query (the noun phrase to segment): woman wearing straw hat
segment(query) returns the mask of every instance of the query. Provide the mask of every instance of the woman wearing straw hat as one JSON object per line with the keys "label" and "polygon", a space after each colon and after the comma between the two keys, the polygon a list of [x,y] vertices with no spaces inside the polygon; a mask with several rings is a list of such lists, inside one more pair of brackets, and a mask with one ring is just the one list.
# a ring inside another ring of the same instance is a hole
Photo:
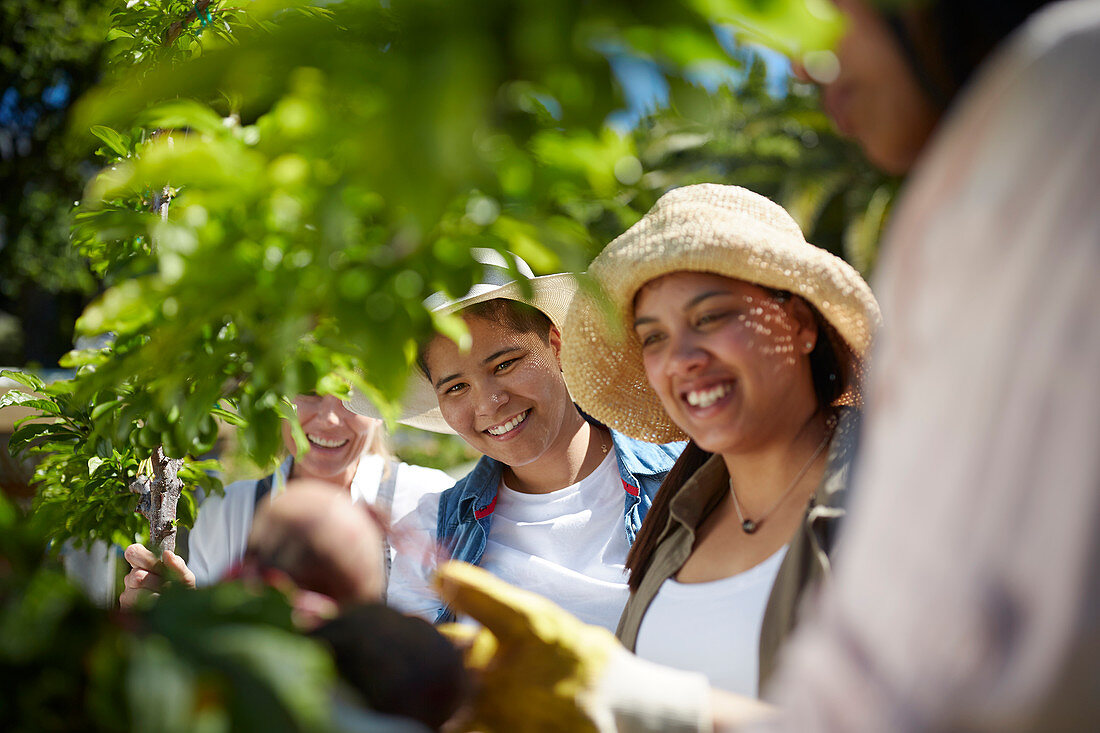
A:
{"label": "woman wearing straw hat", "polygon": [[562,355],[566,378],[579,405],[602,422],[633,437],[658,442],[690,437],[690,443],[663,486],[627,560],[632,593],[616,632],[625,645],[645,659],[706,673],[714,686],[754,696],[771,670],[778,645],[795,622],[797,603],[807,585],[827,574],[829,551],[846,479],[862,362],[879,319],[878,305],[863,279],[842,260],[808,243],[787,211],[765,198],[739,187],[702,184],[667,192],[642,220],[610,244],[592,263],[589,274],[610,301],[611,318],[587,292],[577,296],[569,316]]}
{"label": "woman wearing straw hat", "polygon": [[[485,280],[457,301],[436,293],[426,304],[432,311],[460,314],[472,338],[468,349],[440,334],[423,347],[403,403],[403,424],[434,431],[456,433],[484,455],[472,471],[440,496],[426,496],[404,534],[433,533],[446,556],[482,566],[513,584],[545,595],[589,623],[613,629],[628,596],[624,566],[626,556],[657,489],[683,446],[653,445],[623,435],[585,417],[574,404],[560,369],[561,325],[577,286],[574,276],[565,274],[536,277],[518,257],[514,268],[495,250],[473,251],[485,268]],[[403,610],[447,621],[454,615],[440,604],[427,583],[432,563],[414,553],[398,554],[391,579],[391,602]],[[351,409],[370,415],[377,414],[373,405],[359,394],[351,400]]]}

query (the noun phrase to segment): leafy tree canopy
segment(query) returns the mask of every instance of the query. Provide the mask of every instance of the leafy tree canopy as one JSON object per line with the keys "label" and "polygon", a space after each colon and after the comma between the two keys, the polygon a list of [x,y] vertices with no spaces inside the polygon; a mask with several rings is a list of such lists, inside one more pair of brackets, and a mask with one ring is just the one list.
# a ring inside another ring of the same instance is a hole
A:
{"label": "leafy tree canopy", "polygon": [[[61,363],[77,370],[75,379],[51,389],[40,407],[52,423],[26,424],[17,439],[51,456],[39,467],[40,510],[51,512],[58,537],[115,537],[135,531],[126,517],[137,500],[125,491],[137,474],[154,473],[159,461],[201,454],[219,418],[240,424],[244,451],[264,466],[280,449],[280,420],[291,416],[286,396],[313,391],[340,393],[357,386],[393,410],[419,341],[438,330],[462,340],[461,320],[427,313],[420,302],[434,290],[463,294],[480,276],[469,249],[486,246],[520,255],[540,272],[582,269],[593,252],[642,213],[671,185],[709,177],[750,185],[789,204],[808,227],[835,232],[845,230],[848,215],[876,196],[877,182],[830,171],[851,153],[831,139],[803,92],[773,96],[763,90],[759,63],[734,53],[715,25],[733,20],[794,53],[822,49],[835,39],[839,25],[823,19],[827,5],[809,0],[694,0],[682,3],[562,0],[534,4],[487,0],[348,0],[334,3],[141,0],[111,10],[107,79],[76,106],[71,125],[74,155],[96,154],[106,165],[91,181],[75,214],[74,242],[109,288],[80,316],[78,331],[103,345],[70,353]],[[669,107],[626,135],[606,124],[624,104],[623,87],[611,70],[623,59],[647,64],[669,89]],[[738,90],[712,94],[695,84],[699,71],[718,65],[745,73]],[[203,471],[186,459],[184,473],[200,483]],[[185,490],[181,520],[190,519],[193,503]],[[797,159],[796,174],[775,175]]]}

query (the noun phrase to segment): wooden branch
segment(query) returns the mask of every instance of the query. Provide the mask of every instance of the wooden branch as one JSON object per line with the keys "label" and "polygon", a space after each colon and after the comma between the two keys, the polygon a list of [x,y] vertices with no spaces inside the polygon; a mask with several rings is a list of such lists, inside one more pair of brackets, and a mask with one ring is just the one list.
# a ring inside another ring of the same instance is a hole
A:
{"label": "wooden branch", "polygon": [[165,39],[165,45],[171,45],[182,33],[185,28],[192,22],[200,17],[215,0],[196,0],[192,10],[187,13],[184,17],[172,23],[166,32]]}
{"label": "wooden branch", "polygon": [[140,476],[129,484],[129,491],[140,495],[138,510],[149,522],[151,550],[158,559],[165,549],[175,551],[177,505],[180,497],[183,485],[177,474],[183,463],[182,459],[172,459],[165,456],[162,446],[157,446],[152,454],[153,477]]}

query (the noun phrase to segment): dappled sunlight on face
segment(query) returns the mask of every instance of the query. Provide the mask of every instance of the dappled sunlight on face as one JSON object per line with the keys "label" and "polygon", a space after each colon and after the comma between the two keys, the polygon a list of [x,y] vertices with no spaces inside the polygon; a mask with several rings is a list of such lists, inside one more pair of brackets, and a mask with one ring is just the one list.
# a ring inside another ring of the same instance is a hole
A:
{"label": "dappled sunlight on face", "polygon": [[770,296],[755,296],[746,294],[733,299],[736,312],[736,322],[748,335],[746,349],[754,350],[764,357],[774,357],[772,370],[777,371],[796,364],[794,339],[796,332],[795,324],[777,300]]}
{"label": "dappled sunlight on face", "polygon": [[645,373],[670,418],[704,449],[718,452],[765,442],[776,427],[804,416],[807,399],[814,400],[807,356],[817,338],[816,327],[795,317],[790,296],[773,294],[759,286],[709,273],[677,272],[649,282],[636,295],[634,331],[641,344]]}
{"label": "dappled sunlight on face", "polygon": [[560,442],[564,425],[576,412],[561,372],[558,357],[560,342],[556,332],[552,332],[549,343],[535,332],[518,332],[507,326],[480,318],[466,316],[465,321],[472,339],[471,349],[463,351],[453,341],[441,336],[432,341],[423,355],[442,413],[449,426],[475,449],[513,468],[528,465],[546,457],[552,446]]}

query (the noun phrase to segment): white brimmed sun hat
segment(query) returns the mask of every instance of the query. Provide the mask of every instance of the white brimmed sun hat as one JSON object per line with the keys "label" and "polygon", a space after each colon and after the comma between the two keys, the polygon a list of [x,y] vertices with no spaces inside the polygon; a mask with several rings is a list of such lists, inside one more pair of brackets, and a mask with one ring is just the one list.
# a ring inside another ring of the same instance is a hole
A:
{"label": "white brimmed sun hat", "polygon": [[[569,273],[535,276],[527,263],[513,254],[515,266],[511,267],[507,259],[498,251],[485,248],[472,248],[471,254],[483,267],[482,281],[476,284],[462,298],[450,299],[445,293],[435,292],[423,302],[430,312],[455,313],[476,304],[496,299],[514,300],[532,306],[547,316],[559,330],[563,327],[573,297],[577,287],[577,278]],[[413,370],[401,401],[401,411],[397,422],[414,427],[440,433],[454,433],[441,414],[434,388],[418,368]],[[382,418],[382,413],[368,397],[358,390],[353,390],[347,405],[353,412],[375,418]]]}
{"label": "white brimmed sun hat", "polygon": [[577,404],[592,417],[628,436],[659,443],[688,437],[671,421],[645,375],[641,346],[632,328],[635,295],[644,284],[676,271],[708,272],[796,294],[815,307],[859,360],[865,358],[881,317],[876,299],[859,273],[842,259],[807,242],[796,222],[784,209],[767,198],[740,187],[714,184],[698,184],[675,189],[663,195],[642,219],[608,245],[591,263],[588,274],[595,288],[582,288],[574,299],[563,333],[561,360],[566,381]]}

